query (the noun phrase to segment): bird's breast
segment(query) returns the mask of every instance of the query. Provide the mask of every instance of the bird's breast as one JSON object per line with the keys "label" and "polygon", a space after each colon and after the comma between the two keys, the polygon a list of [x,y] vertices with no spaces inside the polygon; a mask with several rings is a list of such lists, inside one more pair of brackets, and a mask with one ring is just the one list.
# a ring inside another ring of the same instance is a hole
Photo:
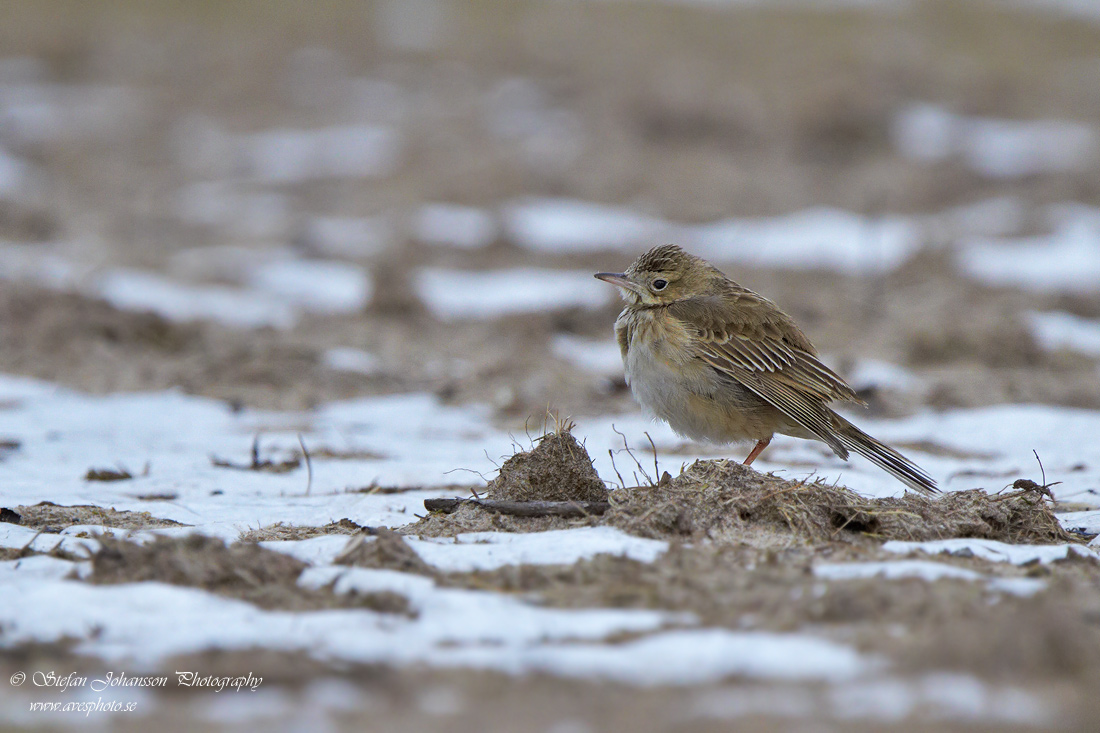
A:
{"label": "bird's breast", "polygon": [[624,311],[616,325],[623,356],[626,379],[635,398],[648,413],[669,423],[676,432],[692,439],[721,443],[747,438],[761,439],[770,436],[774,430],[770,419],[774,410],[770,409],[744,387],[721,377],[712,367],[697,356],[693,344],[694,337],[683,324],[672,318],[649,317]]}
{"label": "bird's breast", "polygon": [[683,325],[671,317],[664,318],[624,313],[617,326],[623,351],[624,368],[626,379],[637,400],[647,409],[660,417],[665,417],[672,406],[683,401],[689,392],[699,395],[711,394],[717,386],[713,370],[695,356],[691,346],[691,336]]}

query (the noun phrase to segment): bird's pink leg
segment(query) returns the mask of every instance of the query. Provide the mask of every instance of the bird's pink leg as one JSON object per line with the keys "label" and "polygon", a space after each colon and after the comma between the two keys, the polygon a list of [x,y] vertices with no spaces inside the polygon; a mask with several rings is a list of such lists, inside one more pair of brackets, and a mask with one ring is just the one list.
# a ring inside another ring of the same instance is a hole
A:
{"label": "bird's pink leg", "polygon": [[743,464],[747,466],[752,464],[753,462],[763,451],[770,443],[772,438],[770,437],[766,439],[759,440],[743,462]]}

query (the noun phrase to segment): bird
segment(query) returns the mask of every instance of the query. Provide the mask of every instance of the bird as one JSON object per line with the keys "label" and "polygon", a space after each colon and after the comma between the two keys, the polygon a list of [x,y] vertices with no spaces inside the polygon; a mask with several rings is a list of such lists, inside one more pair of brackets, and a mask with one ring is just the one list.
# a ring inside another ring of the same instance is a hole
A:
{"label": "bird", "polygon": [[939,493],[935,481],[922,469],[894,449],[864,432],[828,406],[835,402],[867,405],[843,379],[819,359],[817,351],[795,321],[772,301],[733,281],[710,263],[670,243],[646,251],[622,273],[599,272],[594,277],[617,287],[626,304],[616,321],[615,331],[630,391],[643,408],[687,439],[723,444],[749,440],[757,441],[743,463],[749,466],[765,450],[776,433],[823,442],[845,461],[852,452],[858,453],[911,488],[927,494]]}

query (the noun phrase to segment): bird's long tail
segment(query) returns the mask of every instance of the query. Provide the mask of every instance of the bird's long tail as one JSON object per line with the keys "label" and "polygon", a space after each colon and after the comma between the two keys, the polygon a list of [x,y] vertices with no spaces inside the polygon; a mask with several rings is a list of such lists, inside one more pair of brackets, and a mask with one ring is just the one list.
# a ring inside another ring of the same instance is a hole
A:
{"label": "bird's long tail", "polygon": [[833,413],[837,437],[844,447],[863,456],[913,489],[930,494],[940,493],[936,483],[921,468],[892,448],[864,432],[842,417]]}

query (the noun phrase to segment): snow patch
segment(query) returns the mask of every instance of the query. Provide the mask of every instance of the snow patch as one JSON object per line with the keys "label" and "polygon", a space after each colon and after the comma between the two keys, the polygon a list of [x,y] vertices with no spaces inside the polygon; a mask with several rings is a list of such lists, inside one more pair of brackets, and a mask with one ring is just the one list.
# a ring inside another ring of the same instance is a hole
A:
{"label": "snow patch", "polygon": [[6,584],[17,580],[22,581],[31,579],[48,580],[62,580],[73,575],[83,577],[91,572],[90,564],[86,562],[75,562],[46,555],[33,555],[25,558],[0,562],[0,583]]}
{"label": "snow patch", "polygon": [[441,246],[450,246],[462,249],[477,249],[487,246],[495,241],[499,235],[499,226],[495,217],[481,209],[451,204],[430,204],[422,206],[416,215],[414,226],[415,235],[419,241],[429,244]]}
{"label": "snow patch", "polygon": [[415,286],[420,298],[436,316],[445,319],[474,318],[492,318],[510,315],[576,307],[595,308],[608,304],[613,294],[610,289],[595,280],[590,272],[526,268],[507,270],[485,271],[464,271],[437,269],[423,269],[416,275]]}
{"label": "snow patch", "polygon": [[1031,596],[1046,587],[1045,581],[1029,578],[1002,578],[986,576],[970,570],[940,563],[918,560],[903,560],[901,561],[819,564],[814,567],[814,575],[825,579],[836,580],[866,579],[879,577],[894,580],[908,578],[917,578],[930,582],[942,579],[954,579],[970,581],[986,581],[990,589],[1020,596]]}
{"label": "snow patch", "polygon": [[79,557],[86,557],[97,552],[100,546],[96,539],[86,538],[81,538],[39,531],[31,528],[5,522],[0,524],[0,547],[11,549],[25,549],[46,554],[52,551],[63,551]]}
{"label": "snow patch", "polygon": [[269,191],[249,192],[239,190],[237,186],[227,181],[203,181],[183,186],[176,194],[175,208],[177,217],[185,223],[197,226],[222,226],[234,236],[259,240],[285,237],[291,223],[290,203],[285,195]]}
{"label": "snow patch", "polygon": [[11,282],[28,282],[54,289],[74,289],[87,272],[68,258],[56,252],[50,245],[38,244],[20,244],[0,242],[0,279]]}
{"label": "snow patch", "polygon": [[697,255],[714,260],[763,267],[807,269],[820,268],[863,275],[890,271],[909,258],[921,244],[919,225],[903,218],[867,219],[839,209],[812,209],[772,218],[739,218],[695,226],[672,223],[628,209],[572,200],[531,198],[516,202],[505,208],[506,229],[511,238],[521,246],[534,251],[557,254],[609,250],[638,253],[659,243],[676,242]]}
{"label": "snow patch", "polygon": [[859,391],[872,388],[910,392],[923,389],[925,385],[924,380],[907,368],[887,362],[871,359],[860,359],[849,373],[847,381],[855,390]]}
{"label": "snow patch", "polygon": [[1042,347],[1049,350],[1065,349],[1094,356],[1100,356],[1100,320],[1084,318],[1060,311],[1051,312],[1032,312],[1026,315],[1033,336]]}
{"label": "snow patch", "polygon": [[[263,648],[305,652],[317,657],[366,663],[427,664],[446,666],[471,666],[517,673],[544,669],[598,678],[614,675],[616,671],[648,663],[644,648],[634,656],[613,645],[558,647],[565,640],[601,641],[614,634],[652,632],[683,617],[651,611],[543,609],[502,594],[440,588],[415,582],[403,587],[417,613],[416,619],[356,610],[297,613],[264,611],[244,602],[221,598],[200,590],[149,582],[107,586],[30,578],[15,581],[0,600],[0,619],[9,642],[52,641],[67,637],[83,639],[78,652],[148,665],[175,655],[211,649]],[[838,660],[822,659],[832,673],[858,670],[859,655],[847,648],[818,641]],[[680,646],[680,664],[662,674],[671,681],[694,662],[716,656],[708,646]],[[378,571],[350,567],[342,573],[363,579]],[[608,659],[604,665],[585,671],[587,658]],[[760,665],[744,659],[741,664],[751,671]],[[694,671],[694,679],[707,679],[709,674]],[[787,667],[804,666],[788,659]]]}
{"label": "snow patch", "polygon": [[26,161],[7,152],[4,148],[0,146],[0,200],[7,199],[14,199],[23,187],[30,171],[30,165]]}
{"label": "snow patch", "polygon": [[888,541],[882,546],[883,550],[900,554],[910,554],[916,552],[973,556],[992,561],[1021,565],[1034,562],[1047,563],[1064,559],[1074,554],[1084,557],[1100,559],[1100,554],[1080,545],[1014,545],[992,540],[972,538],[956,538],[922,542]]}
{"label": "snow patch", "polygon": [[435,538],[422,540],[411,538],[405,539],[428,564],[447,572],[463,572],[477,570],[490,570],[509,565],[531,564],[548,565],[567,565],[602,554],[621,556],[644,562],[651,562],[668,550],[668,542],[634,537],[612,527],[586,527],[533,533],[510,533],[486,532],[461,534],[454,538]]}
{"label": "snow patch", "polygon": [[240,141],[248,169],[252,176],[265,183],[292,183],[329,178],[376,178],[388,176],[398,168],[402,149],[401,135],[393,128],[370,125],[336,126],[311,130],[277,129],[254,133],[243,137]]}
{"label": "snow patch", "polygon": [[329,315],[360,312],[370,299],[372,282],[365,268],[353,264],[334,261],[297,259],[278,251],[260,264],[255,264],[256,254],[250,250],[234,247],[218,247],[206,254],[200,249],[182,253],[173,262],[183,270],[212,270],[200,274],[236,277],[244,282],[241,287],[183,282],[148,271],[121,268],[107,272],[88,290],[122,310],[153,312],[169,320],[182,322],[212,320],[239,328],[273,327],[286,329],[294,326],[304,311]]}
{"label": "snow patch", "polygon": [[315,260],[288,260],[271,262],[257,266],[247,276],[248,284],[257,291],[310,312],[325,314],[355,313],[362,310],[370,299],[372,283],[365,269],[351,263]]}
{"label": "snow patch", "polygon": [[15,83],[8,85],[0,85],[0,127],[4,132],[5,140],[21,146],[32,146],[64,140],[116,139],[133,131],[143,119],[144,104],[140,92],[130,87],[115,85],[76,85],[52,83]]}
{"label": "snow patch", "polygon": [[619,347],[613,336],[609,333],[606,339],[588,339],[565,334],[555,336],[551,344],[551,350],[554,356],[569,362],[580,369],[607,376],[622,376],[624,367]]}
{"label": "snow patch", "polygon": [[104,275],[97,284],[97,294],[115,307],[123,310],[153,312],[169,320],[184,322],[199,320],[214,320],[234,327],[253,328],[268,326],[278,328],[291,328],[297,320],[294,308],[288,303],[266,293],[225,286],[189,284],[177,281],[149,272],[127,269],[118,269]]}
{"label": "snow patch", "polygon": [[525,661],[537,670],[573,677],[592,677],[643,686],[699,684],[736,675],[764,679],[837,681],[859,677],[880,666],[873,661],[863,657],[850,647],[807,635],[736,632],[719,629],[691,629],[666,632],[611,646],[597,646],[576,644],[540,648]]}
{"label": "snow patch", "polygon": [[[1072,531],[1088,535],[1100,535],[1100,510],[1091,510],[1087,511],[1062,513],[1058,515],[1059,520],[1068,531]],[[1096,543],[1095,541],[1089,545],[1094,546],[1100,543]]]}
{"label": "snow patch", "polygon": [[1047,235],[1012,239],[978,238],[963,242],[957,256],[960,267],[969,276],[991,285],[1017,287],[1036,292],[1069,291],[1091,293],[1100,288],[1100,210],[1077,205],[1051,208],[1049,214],[1054,223],[1054,231]]}
{"label": "snow patch", "polygon": [[301,235],[302,245],[310,252],[332,257],[342,257],[359,258],[376,255],[391,247],[397,238],[392,223],[384,216],[370,217],[318,216],[310,219]]}
{"label": "snow patch", "polygon": [[819,719],[824,716],[842,720],[872,721],[896,724],[908,719],[948,721],[973,721],[988,725],[994,722],[1041,726],[1049,722],[1053,714],[1041,700],[1026,689],[1011,687],[994,687],[970,676],[942,673],[934,673],[911,679],[879,675],[874,680],[864,679],[846,681],[818,691],[801,688],[779,688],[743,683],[700,695],[693,708],[698,717],[725,720],[754,716]]}
{"label": "snow patch", "polygon": [[[600,555],[613,555],[650,563],[666,552],[670,545],[661,540],[635,537],[612,527],[578,527],[531,533],[465,533],[454,537],[421,539],[405,536],[405,541],[427,564],[444,572],[468,572],[474,570],[492,570],[512,565],[571,565],[575,562]],[[315,567],[330,564],[348,544],[349,537],[344,535],[330,535],[307,539],[262,541],[264,547],[295,557]],[[365,541],[375,541],[369,537]]]}
{"label": "snow patch", "polygon": [[822,208],[805,210],[784,216],[758,219],[734,219],[696,227],[687,240],[686,248],[707,259],[763,267],[802,269],[823,269],[860,275],[878,274],[894,270],[913,255],[921,245],[920,228],[912,221],[895,217],[867,219],[843,210]]}
{"label": "snow patch", "polygon": [[1022,121],[961,116],[933,104],[916,104],[901,110],[894,123],[893,134],[896,147],[905,156],[915,160],[933,162],[957,156],[970,168],[979,174],[993,179],[1009,179],[1044,173],[1056,173],[1087,168],[1100,150],[1100,136],[1093,126],[1065,120],[1042,120]]}
{"label": "snow patch", "polygon": [[578,200],[560,199],[527,198],[518,200],[504,208],[504,217],[506,232],[519,245],[532,251],[559,254],[605,250],[635,251],[644,249],[664,241],[677,241],[676,233],[680,229],[660,219],[635,212],[631,209],[608,206]]}
{"label": "snow patch", "polygon": [[375,355],[364,350],[348,347],[335,347],[325,351],[322,356],[322,362],[332,370],[369,375],[378,373],[381,368],[381,360]]}

